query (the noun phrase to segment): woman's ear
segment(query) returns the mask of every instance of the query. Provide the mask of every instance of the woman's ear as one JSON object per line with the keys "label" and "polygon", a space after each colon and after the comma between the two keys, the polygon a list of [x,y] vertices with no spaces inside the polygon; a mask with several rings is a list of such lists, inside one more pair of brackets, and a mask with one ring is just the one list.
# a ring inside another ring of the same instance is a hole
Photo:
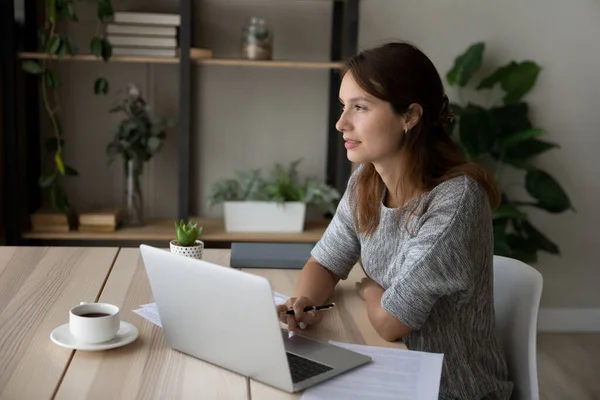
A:
{"label": "woman's ear", "polygon": [[410,130],[418,124],[421,119],[423,114],[423,110],[420,104],[414,103],[410,105],[406,114],[405,124],[407,129]]}

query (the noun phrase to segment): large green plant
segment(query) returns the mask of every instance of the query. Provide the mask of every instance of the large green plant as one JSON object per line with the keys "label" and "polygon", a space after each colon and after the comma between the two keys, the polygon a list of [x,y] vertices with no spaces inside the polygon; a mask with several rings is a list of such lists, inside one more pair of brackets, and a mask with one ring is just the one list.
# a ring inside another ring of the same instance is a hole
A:
{"label": "large green plant", "polygon": [[264,178],[260,169],[236,172],[237,177],[225,179],[217,182],[213,185],[208,199],[210,206],[226,201],[271,201],[279,203],[290,202],[303,202],[333,213],[335,209],[335,201],[340,198],[339,192],[334,188],[310,178],[301,181],[297,169],[302,159],[291,162],[288,167],[276,163],[270,177]]}
{"label": "large green plant", "polygon": [[[457,87],[460,103],[451,103],[456,118],[448,127],[467,158],[492,168],[498,181],[504,171],[503,166],[509,165],[524,172],[524,187],[531,198],[525,200],[510,196],[502,186],[502,203],[493,213],[495,254],[508,256],[527,262],[536,262],[539,250],[559,255],[559,247],[538,230],[529,219],[527,211],[533,207],[554,214],[573,209],[569,198],[559,183],[547,172],[534,165],[534,159],[542,153],[560,146],[555,143],[538,138],[546,131],[533,125],[528,116],[529,106],[523,99],[536,83],[541,67],[532,61],[510,62],[496,69],[471,86],[471,93],[486,91],[491,104],[484,106],[465,99],[465,90],[474,79],[475,74],[482,68],[485,44],[481,42],[472,45],[455,59],[454,65],[446,74],[448,85]],[[494,104],[494,98],[501,95]]]}
{"label": "large green plant", "polygon": [[[67,56],[77,55],[78,50],[72,37],[65,32],[61,32],[59,27],[65,27],[60,22],[78,22],[76,7],[83,0],[44,0],[45,10],[45,19],[38,33],[38,45],[42,56],[39,60],[29,59],[22,63],[23,70],[31,74],[39,76],[43,101],[45,110],[50,120],[53,136],[45,139],[44,146],[49,154],[54,160],[54,166],[52,170],[44,173],[39,177],[39,185],[43,188],[49,190],[51,204],[54,209],[66,213],[70,211],[71,205],[68,197],[60,182],[61,178],[67,176],[78,176],[77,170],[65,163],[64,150],[64,142],[59,115],[59,99],[56,91],[61,85],[60,79],[52,67],[55,60],[61,61]],[[90,40],[90,52],[98,58],[108,62],[112,54],[112,48],[109,42],[101,32],[101,25],[107,23],[114,14],[111,0],[90,0],[97,5],[97,19],[96,32]],[[93,87],[96,94],[107,94],[109,86],[106,78],[100,77],[95,80]]]}

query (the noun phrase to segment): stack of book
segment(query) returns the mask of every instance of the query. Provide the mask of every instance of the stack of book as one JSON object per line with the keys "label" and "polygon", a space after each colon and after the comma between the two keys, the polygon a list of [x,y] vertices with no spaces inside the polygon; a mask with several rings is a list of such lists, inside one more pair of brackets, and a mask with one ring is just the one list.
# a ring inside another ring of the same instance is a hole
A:
{"label": "stack of book", "polygon": [[112,44],[112,56],[153,57],[173,58],[178,56],[178,31],[180,24],[180,14],[175,14],[140,12],[114,12],[113,22],[107,24],[107,39]]}
{"label": "stack of book", "polygon": [[123,213],[123,209],[116,207],[98,207],[90,209],[90,210],[79,215],[79,226],[78,230],[81,232],[112,232],[118,229],[122,223]]}
{"label": "stack of book", "polygon": [[68,214],[48,208],[41,208],[33,213],[30,217],[31,228],[33,232],[69,232],[76,224],[76,216],[73,212]]}

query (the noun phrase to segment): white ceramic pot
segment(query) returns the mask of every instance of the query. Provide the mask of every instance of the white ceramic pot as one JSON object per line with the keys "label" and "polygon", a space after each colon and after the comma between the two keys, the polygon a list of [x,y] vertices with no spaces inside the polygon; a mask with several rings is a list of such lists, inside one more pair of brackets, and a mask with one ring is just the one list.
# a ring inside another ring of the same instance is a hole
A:
{"label": "white ceramic pot", "polygon": [[170,251],[178,254],[192,258],[198,259],[202,259],[204,247],[204,242],[197,240],[194,242],[197,243],[193,246],[181,246],[177,244],[177,240],[172,240],[170,243]]}
{"label": "white ceramic pot", "polygon": [[288,202],[282,203],[262,201],[233,201],[224,203],[224,208],[225,230],[228,232],[266,232],[289,233],[298,233],[304,231],[304,226],[306,211],[306,204],[301,202]]}

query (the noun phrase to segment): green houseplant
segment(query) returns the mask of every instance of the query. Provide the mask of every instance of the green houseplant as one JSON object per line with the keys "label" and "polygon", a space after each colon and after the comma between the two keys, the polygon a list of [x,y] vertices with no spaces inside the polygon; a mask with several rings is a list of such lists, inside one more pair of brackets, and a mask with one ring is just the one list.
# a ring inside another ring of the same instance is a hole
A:
{"label": "green houseplant", "polygon": [[302,159],[291,162],[287,167],[276,163],[269,176],[265,177],[260,169],[256,169],[248,171],[236,171],[236,177],[222,180],[217,182],[212,186],[208,199],[210,207],[224,202],[225,226],[227,232],[299,232],[303,230],[307,206],[313,206],[324,211],[335,212],[335,203],[340,197],[339,191],[310,177],[303,180],[299,178],[298,167]]}
{"label": "green houseplant", "polygon": [[166,130],[173,124],[170,119],[154,115],[137,87],[130,83],[122,93],[120,99],[109,111],[124,116],[115,127],[112,140],[108,144],[106,150],[109,160],[109,165],[118,155],[122,157],[126,185],[124,197],[125,208],[124,223],[130,226],[140,226],[143,222],[143,201],[140,180],[143,170],[144,164],[160,151],[166,138]]}
{"label": "green houseplant", "polygon": [[536,157],[549,150],[559,148],[558,144],[539,138],[546,132],[531,122],[528,115],[529,105],[523,98],[534,86],[542,67],[530,60],[519,62],[511,61],[482,76],[471,88],[471,93],[481,96],[485,90],[490,104],[484,106],[465,99],[465,90],[482,68],[485,43],[480,42],[472,45],[456,58],[452,67],[446,74],[447,84],[457,88],[460,103],[450,103],[457,117],[448,127],[455,141],[469,160],[482,163],[490,168],[499,182],[506,176],[507,166],[515,168],[524,175],[524,188],[530,198],[522,199],[509,190],[511,186],[501,184],[502,203],[493,213],[495,254],[511,257],[527,262],[536,263],[539,251],[555,254],[560,254],[559,247],[537,229],[529,219],[527,211],[533,207],[552,214],[561,213],[573,208],[569,198],[559,183],[546,171],[535,166],[534,161]]}
{"label": "green houseplant", "polygon": [[[66,163],[64,152],[65,142],[63,137],[59,115],[60,109],[58,96],[56,91],[61,85],[59,77],[52,67],[55,60],[62,61],[65,57],[77,55],[78,50],[72,37],[68,33],[60,31],[61,22],[78,22],[76,6],[81,0],[44,0],[45,14],[42,28],[38,31],[38,46],[43,55],[39,60],[33,59],[23,60],[22,67],[25,72],[38,76],[41,89],[41,97],[52,128],[53,136],[45,139],[44,146],[46,150],[53,159],[54,165],[53,170],[42,173],[39,179],[40,187],[49,191],[50,201],[52,208],[63,213],[71,212],[71,203],[67,194],[61,184],[61,178],[69,176],[78,176],[78,171]],[[90,52],[102,61],[108,61],[112,54],[112,48],[105,35],[101,33],[100,27],[111,19],[114,13],[110,0],[92,0],[96,5],[97,10],[96,14],[98,19],[95,32],[90,41]],[[108,83],[105,78],[100,77],[95,80],[93,86],[95,94],[106,94],[108,90]]]}
{"label": "green houseplant", "polygon": [[170,241],[170,250],[172,252],[193,258],[202,259],[204,244],[198,237],[202,234],[203,228],[202,226],[198,227],[197,223],[190,221],[186,224],[182,219],[179,223],[175,222],[175,233],[176,239]]}

